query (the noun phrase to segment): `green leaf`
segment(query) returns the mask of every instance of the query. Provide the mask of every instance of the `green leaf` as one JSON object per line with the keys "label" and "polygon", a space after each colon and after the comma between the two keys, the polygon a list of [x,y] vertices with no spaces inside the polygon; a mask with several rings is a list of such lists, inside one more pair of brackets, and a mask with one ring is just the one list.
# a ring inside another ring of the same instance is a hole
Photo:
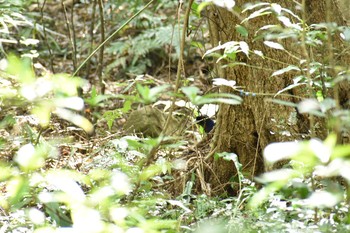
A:
{"label": "green leaf", "polygon": [[169,88],[169,85],[167,85],[157,86],[150,89],[150,88],[146,86],[142,86],[141,84],[137,83],[136,86],[137,90],[141,97],[141,102],[145,104],[150,104],[156,102],[159,95],[167,89]]}
{"label": "green leaf", "polygon": [[162,165],[158,164],[153,164],[144,169],[143,170],[140,175],[139,177],[140,181],[146,181],[155,176],[161,173],[162,173],[163,169]]}
{"label": "green leaf", "polygon": [[214,103],[224,103],[234,105],[240,104],[242,101],[241,97],[238,96],[233,94],[225,93],[217,93],[209,94],[202,96],[198,95],[199,89],[196,87],[183,87],[181,89],[186,96],[188,97],[192,104],[196,105],[200,105]]}
{"label": "green leaf", "polygon": [[204,49],[205,49],[205,48],[202,42],[195,41],[191,41],[191,46],[196,47],[194,48]]}
{"label": "green leaf", "polygon": [[114,110],[112,110],[104,112],[103,117],[105,119],[106,119],[109,130],[111,130],[112,127],[115,120],[115,119],[120,118],[122,114],[120,110],[118,109]]}
{"label": "green leaf", "polygon": [[99,106],[103,101],[108,99],[112,97],[108,95],[99,95],[97,92],[96,88],[93,85],[91,92],[90,97],[84,99],[86,103],[93,107]]}
{"label": "green leaf", "polygon": [[199,92],[200,91],[199,88],[192,86],[188,86],[190,87],[182,87],[181,89],[184,94],[188,97],[191,102],[195,101],[195,99]]}
{"label": "green leaf", "polygon": [[22,207],[21,201],[22,203],[24,197],[28,194],[29,190],[29,181],[28,177],[22,176],[16,176],[9,180],[6,187],[7,194],[9,198],[8,200],[9,202],[8,204],[16,206],[18,208]]}
{"label": "green leaf", "polygon": [[278,99],[268,99],[266,100],[277,104],[278,104],[290,107],[296,108],[298,105],[298,104],[291,102]]}
{"label": "green leaf", "polygon": [[[141,226],[139,226],[143,229],[145,229],[145,232],[158,232],[157,229],[160,232],[163,232],[164,230],[165,229],[174,229],[177,227],[178,223],[176,220],[168,220],[156,219],[152,219],[154,220],[149,220],[142,222]],[[159,230],[163,230],[161,231]]]}
{"label": "green leaf", "polygon": [[257,208],[263,204],[268,198],[272,193],[274,193],[284,187],[285,183],[286,182],[274,182],[266,186],[261,189],[255,194],[253,196],[249,201],[248,204],[248,208],[253,210]]}
{"label": "green leaf", "polygon": [[14,55],[10,55],[8,58],[8,65],[6,71],[10,74],[15,76],[21,83],[25,84],[29,84],[34,82],[35,80],[35,75],[33,70],[32,65],[31,59],[27,58],[23,58],[21,59]]}
{"label": "green leaf", "polygon": [[209,1],[205,1],[205,2],[200,3],[197,8],[197,12],[196,10],[197,15],[200,15],[201,11],[207,6],[212,4],[213,3]]}
{"label": "green leaf", "polygon": [[248,30],[244,27],[240,25],[236,25],[236,26],[235,28],[238,33],[242,36],[246,38],[247,38],[249,34]]}
{"label": "green leaf", "polygon": [[56,224],[61,227],[68,227],[72,225],[72,220],[67,216],[69,215],[68,211],[63,208],[61,204],[57,202],[49,202],[44,204],[45,212],[54,220],[55,224]]}
{"label": "green leaf", "polygon": [[331,158],[333,159],[346,157],[349,158],[350,156],[350,144],[345,144],[347,145],[338,145],[334,148]]}

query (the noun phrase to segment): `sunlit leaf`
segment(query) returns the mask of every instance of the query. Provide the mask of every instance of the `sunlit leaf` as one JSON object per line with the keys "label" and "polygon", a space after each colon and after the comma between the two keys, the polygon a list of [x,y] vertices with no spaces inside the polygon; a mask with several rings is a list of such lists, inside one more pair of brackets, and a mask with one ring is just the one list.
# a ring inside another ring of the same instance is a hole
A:
{"label": "sunlit leaf", "polygon": [[73,231],[78,232],[103,232],[104,227],[104,223],[102,220],[101,213],[97,210],[86,205],[81,205],[83,206],[79,206],[79,208],[75,208],[71,215],[72,215],[73,225]]}
{"label": "sunlit leaf", "polygon": [[42,127],[46,127],[49,125],[51,116],[51,112],[55,109],[54,106],[54,104],[50,101],[42,101],[33,108],[31,112],[34,115],[39,119],[39,122]]}
{"label": "sunlit leaf", "polygon": [[24,196],[28,194],[29,190],[29,180],[24,176],[17,176],[15,177],[14,177],[7,182],[6,190],[9,198],[8,201],[10,202],[7,204],[13,205],[17,207],[21,207],[21,203],[19,203],[23,200]]}
{"label": "sunlit leaf", "polygon": [[272,10],[278,15],[280,15],[282,10],[282,8],[279,4],[273,3],[271,5]]}
{"label": "sunlit leaf", "polygon": [[72,109],[77,111],[81,111],[84,107],[84,101],[80,97],[74,96],[76,97],[58,98],[57,97],[54,101],[54,103],[56,107],[60,107]]}
{"label": "sunlit leaf", "polygon": [[243,41],[240,41],[239,44],[241,49],[244,54],[246,54],[247,57],[249,57],[249,47],[247,43]]}
{"label": "sunlit leaf", "polygon": [[301,70],[297,67],[293,65],[290,65],[285,68],[275,71],[271,76],[271,77],[283,74],[292,70],[299,71]]}
{"label": "sunlit leaf", "polygon": [[301,147],[299,142],[279,142],[277,143],[272,143],[265,147],[264,152],[263,152],[265,160],[269,163],[275,163],[275,162],[291,158],[300,151]]}
{"label": "sunlit leaf", "polygon": [[292,84],[283,89],[278,91],[274,96],[275,97],[276,97],[282,93],[286,91],[290,90],[296,87],[302,86],[303,85],[307,85],[304,83],[294,83],[296,84]]}
{"label": "sunlit leaf", "polygon": [[47,155],[43,150],[43,154],[38,148],[36,148],[31,144],[26,144],[19,149],[14,159],[20,166],[24,171],[27,171],[34,170],[41,167],[45,164],[45,159]]}
{"label": "sunlit leaf", "polygon": [[205,7],[212,4],[213,3],[209,1],[206,1],[202,2],[198,5],[197,10],[198,11],[196,11],[198,15],[200,15],[202,10],[206,8]]}
{"label": "sunlit leaf", "polygon": [[[255,11],[243,20],[242,20],[241,24],[242,24],[252,19],[262,16],[271,14],[272,12],[270,11],[270,7],[267,7],[260,9],[256,11]],[[245,11],[249,8],[247,8],[243,11]],[[264,5],[266,5],[265,3]]]}
{"label": "sunlit leaf", "polygon": [[329,160],[333,149],[333,145],[330,145],[328,146],[320,140],[318,139],[311,139],[308,143],[308,145],[311,150],[318,159],[323,163],[327,163]]}
{"label": "sunlit leaf", "polygon": [[269,41],[264,41],[264,44],[269,47],[272,48],[280,50],[285,50],[283,46],[280,44],[275,42]]}
{"label": "sunlit leaf", "polygon": [[241,12],[244,13],[247,11],[252,10],[259,7],[264,6],[266,6],[270,4],[268,3],[258,2],[253,4],[251,3],[247,3],[245,6],[244,10]]}
{"label": "sunlit leaf", "polygon": [[264,58],[264,56],[262,52],[263,51],[255,50],[253,51],[254,53],[255,54],[263,58]]}
{"label": "sunlit leaf", "polygon": [[213,81],[213,85],[218,86],[226,86],[234,88],[236,84],[236,81],[232,80],[229,80],[221,78],[216,78],[212,79]]}
{"label": "sunlit leaf", "polygon": [[33,70],[31,61],[29,58],[25,58],[21,59],[11,54],[8,58],[7,72],[10,74],[15,76],[21,83],[28,84],[33,83],[35,80],[35,75]]}
{"label": "sunlit leaf", "polygon": [[80,127],[85,131],[90,134],[93,133],[94,129],[94,128],[91,122],[87,119],[86,118],[71,111],[63,108],[56,108],[55,113],[61,118],[71,122],[76,125]]}
{"label": "sunlit leaf", "polygon": [[46,178],[49,183],[56,189],[63,191],[67,196],[65,197],[67,202],[76,203],[83,203],[86,198],[86,196],[81,188],[76,181],[76,180],[71,174],[62,172],[54,172],[54,171],[47,174]]}
{"label": "sunlit leaf", "polygon": [[192,211],[184,205],[181,201],[175,200],[168,200],[167,202],[172,205],[175,206],[177,206],[184,210],[186,213],[191,213]]}
{"label": "sunlit leaf", "polygon": [[156,175],[161,174],[163,170],[162,171],[162,166],[158,164],[153,164],[144,169],[143,170],[140,175],[139,178],[141,181],[145,181],[148,180]]}
{"label": "sunlit leaf", "polygon": [[318,191],[313,192],[310,197],[304,200],[303,203],[304,204],[311,207],[324,208],[329,208],[333,207],[337,204],[343,199],[341,193],[332,193],[325,191],[320,191],[316,190]]}
{"label": "sunlit leaf", "polygon": [[347,144],[343,145],[337,145],[333,150],[332,157],[331,155],[332,159],[333,159],[345,157],[350,157],[350,144]]}
{"label": "sunlit leaf", "polygon": [[129,194],[132,190],[132,189],[129,177],[124,173],[120,171],[117,170],[113,172],[111,178],[111,185],[117,193],[119,195],[124,195]]}
{"label": "sunlit leaf", "polygon": [[326,116],[325,115],[325,114],[321,112],[320,103],[315,99],[305,99],[299,103],[297,107],[300,114],[301,113],[307,113],[322,117]]}
{"label": "sunlit leaf", "polygon": [[248,204],[248,208],[253,209],[255,209],[262,205],[272,193],[275,193],[276,191],[281,189],[285,184],[284,180],[283,182],[274,182],[262,188],[256,193],[254,194],[252,198],[250,198]]}
{"label": "sunlit leaf", "polygon": [[292,169],[280,169],[268,172],[267,172],[256,178],[257,180],[258,181],[262,183],[269,183],[279,181],[286,181],[284,182],[291,180],[292,178],[299,177],[300,175],[299,173]]}

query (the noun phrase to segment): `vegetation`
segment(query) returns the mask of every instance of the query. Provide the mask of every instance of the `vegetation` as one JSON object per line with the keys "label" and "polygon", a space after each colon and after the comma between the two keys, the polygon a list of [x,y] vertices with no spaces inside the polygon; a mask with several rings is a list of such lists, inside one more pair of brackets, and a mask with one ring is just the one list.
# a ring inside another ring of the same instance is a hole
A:
{"label": "vegetation", "polygon": [[246,1],[141,1],[98,0],[84,1],[19,1],[0,1],[0,41],[1,47],[0,82],[0,228],[2,232],[120,232],[348,232],[350,228],[349,202],[350,166],[350,93],[349,49],[350,45],[350,16],[346,13],[347,1],[268,1],[259,3]]}

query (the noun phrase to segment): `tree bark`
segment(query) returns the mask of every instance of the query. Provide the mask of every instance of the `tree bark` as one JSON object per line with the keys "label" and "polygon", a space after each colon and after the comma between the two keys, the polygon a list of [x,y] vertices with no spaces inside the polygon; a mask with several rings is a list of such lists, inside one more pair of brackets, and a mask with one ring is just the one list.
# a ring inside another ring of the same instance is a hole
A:
{"label": "tree bark", "polygon": [[[238,55],[236,60],[249,64],[245,66],[229,67],[217,73],[223,78],[236,81],[238,86],[242,86],[248,95],[243,97],[244,101],[241,105],[231,105],[221,104],[219,109],[212,146],[215,152],[232,152],[237,154],[242,165],[244,174],[250,179],[266,170],[262,156],[262,150],[271,142],[287,141],[309,137],[309,116],[300,115],[295,108],[273,103],[266,100],[273,98],[278,91],[292,84],[296,73],[289,72],[279,76],[270,77],[273,72],[291,65],[300,66],[300,61],[286,52],[293,54],[303,59],[297,40],[289,39],[278,39],[279,43],[283,45],[286,51],[279,50],[270,48],[264,45],[262,38],[254,41],[254,33],[260,28],[265,25],[280,24],[272,14],[255,18],[242,25],[249,30],[249,38],[244,38],[237,33],[235,28],[250,12],[243,14],[235,14],[219,7],[214,7],[208,11],[209,23],[213,46],[217,46],[219,41],[223,43],[230,41],[244,41],[248,43],[251,50],[261,50],[266,57],[265,59],[258,56],[251,55],[249,59],[245,56]],[[212,192],[221,193],[223,188],[227,191],[227,185],[229,181],[236,173],[233,163],[220,159],[213,162],[212,172],[208,172],[206,178],[212,186]],[[308,24],[321,22],[325,20],[326,0],[310,0],[308,4]],[[306,85],[304,87],[287,92],[276,97],[282,100],[296,103],[300,101],[298,96],[307,94]],[[270,0],[265,2],[275,2],[301,16],[301,9],[297,8],[294,1],[274,1]],[[345,23],[336,4],[332,6],[332,20],[341,25]],[[324,56],[318,53],[312,58],[324,63]],[[321,138],[326,136],[327,131],[322,126],[318,133]],[[242,0],[236,0],[236,7],[241,8],[246,1]],[[224,87],[219,91],[230,92],[229,88]]]}

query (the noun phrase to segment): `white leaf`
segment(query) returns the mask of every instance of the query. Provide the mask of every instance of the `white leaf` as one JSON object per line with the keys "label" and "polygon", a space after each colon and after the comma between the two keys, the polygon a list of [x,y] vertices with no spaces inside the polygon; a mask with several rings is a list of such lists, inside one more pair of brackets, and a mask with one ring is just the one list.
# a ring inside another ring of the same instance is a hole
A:
{"label": "white leaf", "polygon": [[299,151],[300,147],[300,143],[298,142],[281,142],[277,143],[272,143],[267,146],[264,150],[263,154],[265,159],[268,163],[274,163],[278,161],[286,159],[290,159],[293,156]]}
{"label": "white leaf", "polygon": [[249,56],[249,47],[247,43],[243,41],[240,41],[239,44],[241,49],[243,53],[245,53],[248,58]]}
{"label": "white leaf", "polygon": [[284,50],[284,47],[280,44],[275,42],[269,41],[264,41],[264,44],[269,47],[280,50]]}
{"label": "white leaf", "polygon": [[335,193],[331,193],[326,191],[316,191],[307,199],[306,199],[304,203],[309,206],[314,207],[320,207],[318,208],[326,207],[330,208],[334,206],[341,200],[341,196],[338,194],[337,196]]}
{"label": "white leaf", "polygon": [[270,76],[273,77],[271,76],[276,76],[290,71],[293,70],[299,71],[301,70],[297,67],[292,65],[290,65],[287,67],[276,71]]}
{"label": "white leaf", "polygon": [[278,4],[272,3],[271,6],[272,8],[275,12],[276,13],[279,15],[281,14],[282,7]]}
{"label": "white leaf", "polygon": [[316,156],[317,157],[319,158],[322,163],[327,163],[329,160],[332,153],[332,148],[331,148],[323,143],[321,140],[317,139],[311,139],[309,143],[310,148]]}
{"label": "white leaf", "polygon": [[252,51],[255,52],[253,53],[263,58],[264,56],[262,52],[263,51],[257,50]]}
{"label": "white leaf", "polygon": [[320,110],[320,106],[318,101],[315,99],[306,99],[304,100],[298,104],[298,109],[299,113],[311,113],[309,112]]}
{"label": "white leaf", "polygon": [[236,81],[232,80],[228,80],[221,78],[217,78],[213,79],[213,85],[218,86],[226,86],[234,88],[235,84],[236,86]]}

